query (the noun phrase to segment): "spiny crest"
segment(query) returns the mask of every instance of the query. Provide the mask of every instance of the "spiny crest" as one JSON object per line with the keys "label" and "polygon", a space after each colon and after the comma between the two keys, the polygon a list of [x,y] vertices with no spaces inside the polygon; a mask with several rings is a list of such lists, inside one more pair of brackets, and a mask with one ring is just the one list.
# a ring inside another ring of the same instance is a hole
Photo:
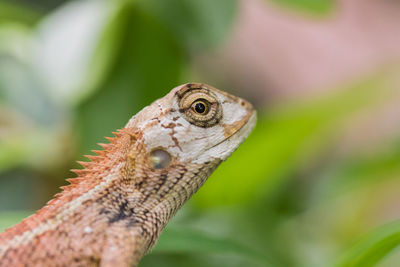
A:
{"label": "spiny crest", "polygon": [[71,171],[75,173],[77,177],[65,179],[69,182],[69,185],[59,187],[63,190],[61,192],[56,194],[54,199],[50,200],[47,204],[47,206],[57,203],[61,197],[65,195],[69,192],[71,192],[76,188],[82,183],[89,180],[91,174],[95,171],[97,166],[101,162],[105,159],[105,155],[113,148],[121,134],[120,132],[114,132],[114,137],[105,137],[111,143],[107,144],[100,144],[105,150],[92,150],[98,155],[84,155],[91,161],[85,162],[87,161],[77,161],[77,163],[81,165],[84,169],[72,169]]}
{"label": "spiny crest", "polygon": [[73,178],[65,179],[71,184],[78,184],[85,179],[81,177],[75,177],[77,178]]}
{"label": "spiny crest", "polygon": [[93,163],[101,161],[103,158],[104,157],[100,157],[97,155],[85,155],[83,156],[87,158],[92,162],[86,162],[89,163]]}
{"label": "spiny crest", "polygon": [[78,161],[76,162],[85,168],[89,168],[92,164],[92,162]]}
{"label": "spiny crest", "polygon": [[78,175],[74,178],[65,179],[69,182],[69,185],[63,186],[59,188],[63,191],[56,194],[53,199],[47,202],[46,206],[37,212],[36,215],[44,218],[47,216],[52,216],[57,209],[53,207],[60,206],[78,196],[78,192],[74,189],[83,188],[89,189],[94,183],[99,182],[94,179],[90,178],[95,177],[94,173],[101,167],[106,159],[105,155],[110,151],[115,149],[114,146],[118,143],[118,139],[123,135],[119,132],[114,132],[115,137],[105,138],[111,142],[107,144],[104,150],[95,151],[97,155],[87,155],[86,157],[92,161],[86,162],[82,161],[78,161],[79,164],[83,166],[83,169],[76,169],[70,170]]}
{"label": "spiny crest", "polygon": [[[76,185],[85,180],[83,177],[86,176],[91,173],[95,166],[104,159],[106,154],[111,151],[114,146],[117,142],[118,138],[122,136],[121,135],[120,131],[122,130],[117,130],[120,132],[113,132],[114,137],[105,137],[109,142],[108,144],[100,143],[97,144],[104,148],[102,149],[104,150],[91,150],[98,155],[84,155],[90,160],[89,162],[81,161],[77,161],[77,163],[81,165],[84,169],[72,169],[71,172],[74,172],[77,176],[78,177],[66,179],[69,183],[70,181],[70,185]],[[63,190],[68,189],[69,185],[63,188],[65,189]]]}

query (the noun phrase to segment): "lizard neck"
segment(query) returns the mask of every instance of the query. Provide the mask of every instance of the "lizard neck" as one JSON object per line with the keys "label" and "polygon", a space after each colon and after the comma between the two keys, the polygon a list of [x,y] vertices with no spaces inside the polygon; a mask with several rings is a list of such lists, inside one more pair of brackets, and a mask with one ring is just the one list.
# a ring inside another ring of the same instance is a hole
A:
{"label": "lizard neck", "polygon": [[155,179],[160,182],[157,185],[149,184],[154,189],[147,194],[146,186],[142,187],[139,186],[135,187],[136,192],[142,192],[140,201],[131,201],[133,207],[130,219],[134,220],[125,224],[129,226],[139,227],[141,232],[147,237],[148,246],[147,250],[151,248],[155,243],[166,224],[176,213],[187,200],[202,186],[209,176],[222,161],[219,159],[215,159],[205,164],[197,164],[191,163],[174,165],[174,173],[162,172],[159,175],[162,179]]}

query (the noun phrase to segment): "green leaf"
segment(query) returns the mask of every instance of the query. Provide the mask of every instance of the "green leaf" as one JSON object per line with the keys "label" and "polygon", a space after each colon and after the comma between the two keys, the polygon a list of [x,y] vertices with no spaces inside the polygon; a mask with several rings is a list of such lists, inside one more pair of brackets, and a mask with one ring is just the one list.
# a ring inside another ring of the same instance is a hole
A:
{"label": "green leaf", "polygon": [[400,245],[400,221],[395,221],[379,228],[372,232],[368,235],[359,241],[354,247],[350,249],[340,261],[334,266],[341,267],[365,267],[374,266],[389,254]]}
{"label": "green leaf", "polygon": [[167,227],[162,234],[157,244],[151,254],[158,253],[191,253],[198,254],[202,253],[206,254],[208,253],[217,254],[224,253],[240,255],[253,261],[265,263],[268,267],[271,263],[260,253],[236,242],[223,238],[216,237],[196,230],[179,227]]}
{"label": "green leaf", "polygon": [[163,1],[151,0],[140,2],[148,11],[153,13],[163,21],[176,35],[178,40],[188,44],[196,49],[213,47],[220,43],[227,34],[233,22],[236,12],[237,4],[237,0],[200,0],[165,0]]}
{"label": "green leaf", "polygon": [[33,213],[32,212],[24,211],[14,211],[12,212],[1,212],[0,215],[0,232],[1,232],[10,227],[16,224],[26,217]]}
{"label": "green leaf", "polygon": [[[32,68],[36,70],[36,73],[43,82],[48,93],[57,104],[56,105],[70,108],[80,102],[91,94],[96,89],[91,86],[97,84],[97,80],[103,73],[98,70],[109,64],[109,57],[114,57],[112,42],[106,42],[107,46],[101,50],[104,55],[95,52],[99,42],[103,35],[107,35],[107,30],[110,24],[113,24],[113,19],[118,16],[123,5],[116,1],[87,1],[76,1],[68,2],[54,12],[47,16],[42,21],[36,31],[36,37],[39,41],[37,48],[31,52],[34,58]],[[94,61],[93,56],[100,60]],[[101,40],[100,43],[106,43]],[[92,63],[96,63],[95,67]]]}

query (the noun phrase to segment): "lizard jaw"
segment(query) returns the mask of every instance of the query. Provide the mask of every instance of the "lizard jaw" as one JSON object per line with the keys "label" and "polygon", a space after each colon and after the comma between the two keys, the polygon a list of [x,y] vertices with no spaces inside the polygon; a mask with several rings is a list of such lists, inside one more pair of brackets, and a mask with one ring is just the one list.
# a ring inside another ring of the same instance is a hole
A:
{"label": "lizard jaw", "polygon": [[222,160],[224,160],[232,154],[240,144],[244,142],[244,141],[251,132],[255,126],[256,125],[257,117],[257,113],[253,108],[246,117],[239,121],[236,125],[240,125],[241,126],[235,128],[235,130],[230,132],[226,139],[208,148],[207,150],[210,150],[215,149],[222,144],[226,142],[234,142],[234,149],[230,150],[228,154],[224,155],[223,154]]}

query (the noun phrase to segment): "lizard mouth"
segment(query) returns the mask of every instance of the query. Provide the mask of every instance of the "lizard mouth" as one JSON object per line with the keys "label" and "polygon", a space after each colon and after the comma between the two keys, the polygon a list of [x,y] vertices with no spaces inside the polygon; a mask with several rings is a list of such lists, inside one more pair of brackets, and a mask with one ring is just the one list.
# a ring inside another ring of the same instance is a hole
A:
{"label": "lizard mouth", "polygon": [[230,125],[224,125],[224,134],[226,138],[220,142],[210,147],[210,149],[215,147],[231,139],[234,137],[238,139],[238,144],[236,145],[240,145],[250,133],[254,127],[256,123],[257,113],[255,110],[251,110],[243,119],[237,122]]}

